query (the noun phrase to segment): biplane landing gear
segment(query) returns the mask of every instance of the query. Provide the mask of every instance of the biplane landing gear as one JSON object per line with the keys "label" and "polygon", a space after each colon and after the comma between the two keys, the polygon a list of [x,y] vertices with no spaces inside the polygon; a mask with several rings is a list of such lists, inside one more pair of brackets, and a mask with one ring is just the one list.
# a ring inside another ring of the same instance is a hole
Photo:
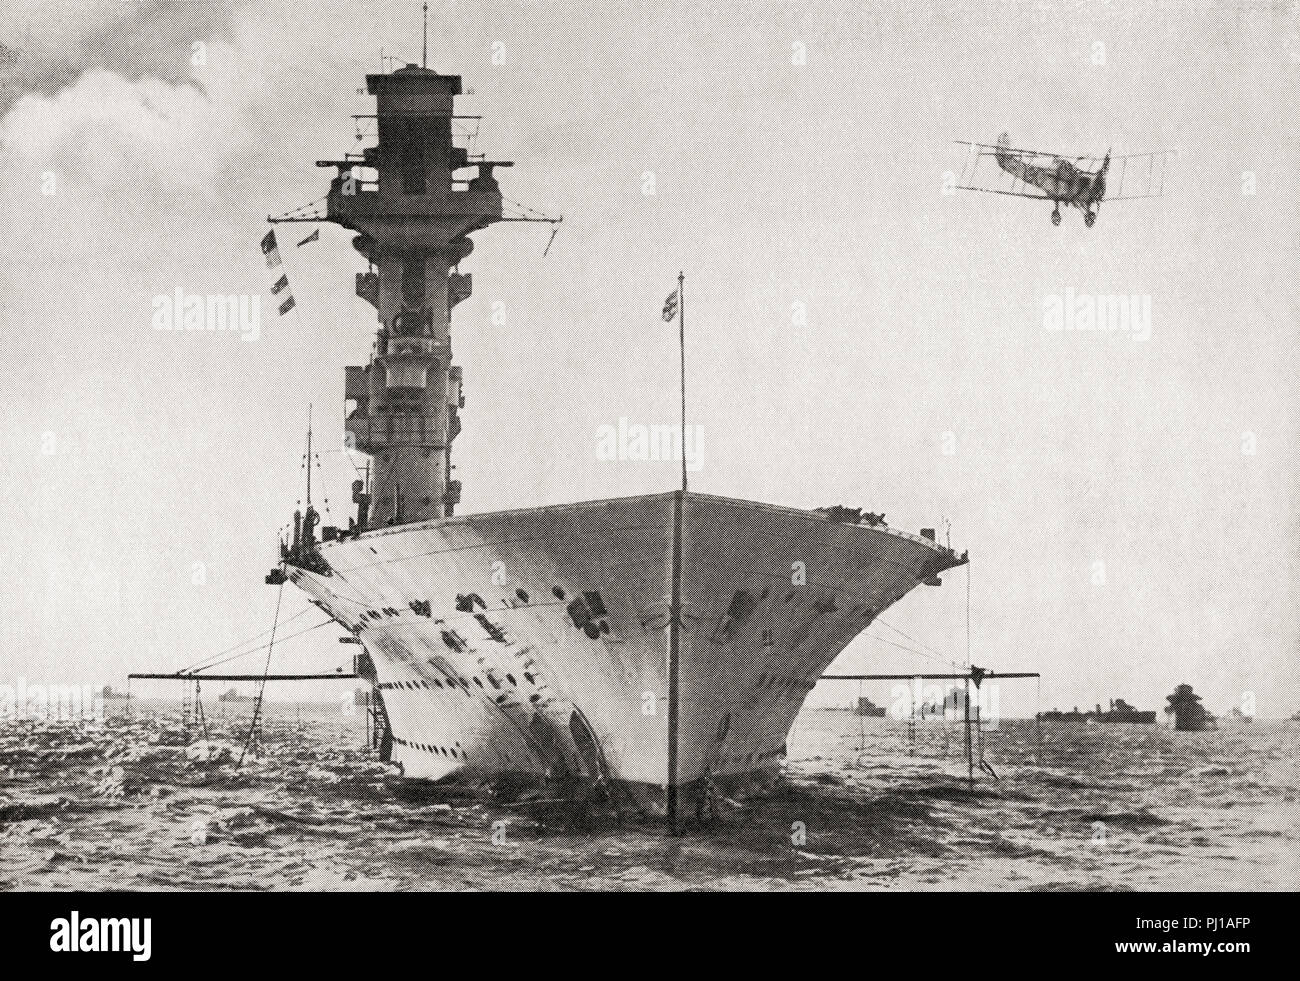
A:
{"label": "biplane landing gear", "polygon": [[1052,224],[1055,226],[1059,226],[1062,220],[1060,210],[1058,204],[1052,213],[1051,218]]}
{"label": "biplane landing gear", "polygon": [[1096,213],[1090,210],[1085,213],[1084,219],[1086,227],[1092,227],[1095,221]]}

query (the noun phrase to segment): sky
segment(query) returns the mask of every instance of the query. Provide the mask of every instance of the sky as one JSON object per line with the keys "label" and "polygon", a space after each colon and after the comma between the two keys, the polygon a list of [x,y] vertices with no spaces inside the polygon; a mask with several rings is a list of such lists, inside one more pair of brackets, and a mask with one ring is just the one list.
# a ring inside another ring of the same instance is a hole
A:
{"label": "sky", "polygon": [[[476,148],[517,164],[501,174],[505,196],[565,220],[547,256],[545,227],[503,224],[476,235],[473,296],[456,309],[452,336],[468,399],[454,456],[466,513],[665,491],[676,485],[677,465],[599,458],[601,426],[676,421],[677,333],[658,316],[679,270],[687,274],[689,418],[703,435],[692,490],[804,508],[841,504],[882,511],[896,528],[949,527],[953,546],[970,552],[969,658],[999,671],[1041,670],[1042,684],[1006,682],[999,694],[1005,715],[1124,699],[1154,709],[1177,683],[1191,683],[1216,713],[1253,698],[1262,717],[1300,710],[1297,472],[1297,151],[1290,133],[1300,67],[1300,15],[1294,5],[1238,3],[500,3],[430,2],[429,66],[465,78],[459,112],[483,115]],[[419,3],[94,1],[76,13],[34,0],[8,0],[0,27],[0,202],[12,229],[0,244],[0,352],[10,395],[0,435],[0,683],[122,683],[128,670],[174,670],[269,629],[276,597],[262,582],[302,487],[301,455],[309,403],[333,522],[345,524],[352,463],[341,451],[343,365],[365,363],[375,314],[352,290],[361,262],[344,230],[326,225],[317,244],[283,251],[298,311],[277,318],[258,245],[267,218],[321,197],[329,174],[313,165],[356,146],[351,115],[373,111],[362,78],[387,55],[419,60]],[[991,142],[1005,129],[1014,145],[1088,155],[1173,149],[1163,198],[1105,204],[1091,230],[1073,210],[1054,228],[1043,202],[946,190],[964,161],[956,140]],[[917,588],[841,656],[837,670],[937,670],[967,657],[967,570],[949,571],[941,589]],[[152,330],[153,299],[175,292],[263,296],[259,338]],[[1046,310],[1068,297],[1135,297],[1150,310],[1150,334],[1047,330]],[[328,670],[346,661],[330,627],[284,643],[275,660],[281,670]],[[813,703],[846,703],[853,693],[822,684]],[[309,608],[290,590],[281,620]],[[929,657],[887,645],[903,633]],[[229,667],[258,672],[257,656]]]}

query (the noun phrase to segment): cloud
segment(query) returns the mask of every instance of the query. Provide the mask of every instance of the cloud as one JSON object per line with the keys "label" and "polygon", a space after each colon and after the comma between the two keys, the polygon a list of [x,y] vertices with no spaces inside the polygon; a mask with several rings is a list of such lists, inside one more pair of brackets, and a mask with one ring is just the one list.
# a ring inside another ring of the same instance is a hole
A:
{"label": "cloud", "polygon": [[217,0],[81,0],[72,16],[61,6],[42,0],[6,0],[4,36],[0,38],[0,114],[28,93],[51,95],[85,74],[102,68],[131,81],[149,77],[176,84],[188,80],[190,73],[189,55],[193,41],[230,41],[239,4]]}
{"label": "cloud", "polygon": [[0,150],[13,163],[23,160],[72,180],[103,188],[148,181],[152,186],[195,188],[209,185],[218,171],[227,164],[240,143],[238,116],[244,107],[217,100],[193,83],[174,85],[152,77],[133,81],[107,70],[93,70],[53,96],[29,94],[18,99],[0,122]]}
{"label": "cloud", "polygon": [[90,0],[72,17],[39,0],[8,0],[6,44],[0,55],[0,167],[23,176],[36,168],[56,173],[63,185],[85,184],[100,190],[126,185],[192,189],[210,184],[239,143],[240,117],[249,108],[247,59],[234,47],[238,31],[234,3],[197,4],[178,0]]}

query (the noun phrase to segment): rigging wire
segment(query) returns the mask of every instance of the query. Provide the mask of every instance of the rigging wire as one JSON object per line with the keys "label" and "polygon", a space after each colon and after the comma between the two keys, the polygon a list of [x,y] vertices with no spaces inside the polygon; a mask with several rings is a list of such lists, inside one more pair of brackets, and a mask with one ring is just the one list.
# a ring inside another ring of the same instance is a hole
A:
{"label": "rigging wire", "polygon": [[204,711],[201,698],[201,683],[196,677],[195,682],[195,705],[197,715],[202,727],[203,738],[205,742],[210,742],[210,736],[205,712]]}
{"label": "rigging wire", "polygon": [[559,220],[547,215],[542,212],[514,200],[502,197],[503,206],[516,210],[519,214],[513,214],[509,217],[519,217],[542,222],[557,224]]}
{"label": "rigging wire", "polygon": [[955,665],[955,662],[944,657],[932,647],[906,633],[881,619],[877,618],[874,622],[878,623],[900,635],[918,646],[916,653],[942,662],[948,665]]}
{"label": "rigging wire", "polygon": [[936,653],[932,654],[928,653],[924,650],[881,637],[873,634],[866,634],[867,639],[891,646],[934,662],[942,664],[946,667],[956,667],[958,662],[947,659]]}
{"label": "rigging wire", "polygon": [[248,734],[236,765],[236,770],[241,766],[247,751],[255,735],[262,707],[272,654],[280,607],[283,594],[284,583],[282,581],[277,589],[277,598],[271,633],[270,642],[267,646],[267,656],[261,681]]}
{"label": "rigging wire", "polygon": [[[327,200],[328,195],[324,195],[319,198],[290,210],[276,217],[272,222],[308,221],[324,220],[325,212],[321,210],[320,205]],[[307,209],[311,209],[310,214]]]}
{"label": "rigging wire", "polygon": [[968,559],[966,563],[967,576],[966,581],[966,664],[969,668],[971,661],[970,607],[971,587],[971,564]]}
{"label": "rigging wire", "polygon": [[[264,650],[268,650],[274,642],[274,635],[273,633],[271,643],[236,654],[222,660],[206,666],[203,670],[219,666],[242,657]],[[331,618],[313,626],[281,638],[281,643],[293,638],[298,637],[334,622]],[[202,677],[200,674],[194,677]]]}
{"label": "rigging wire", "polygon": [[[321,469],[319,463],[319,457],[320,453],[331,454],[340,454],[345,457],[354,470],[358,477],[365,477],[362,471],[357,465],[353,455],[353,451],[346,448],[341,449],[328,449],[316,452],[318,459],[318,469]],[[322,471],[322,478],[324,476]]]}
{"label": "rigging wire", "polygon": [[[179,670],[177,674],[184,674],[204,670],[213,665],[203,663],[219,658],[265,636],[272,631],[266,630],[245,640],[213,654],[208,655]],[[312,610],[308,607],[284,622],[289,623],[310,612]],[[260,647],[253,650],[261,650]]]}
{"label": "rigging wire", "polygon": [[859,743],[858,750],[861,754],[865,749],[865,717],[862,710],[863,688],[863,682],[859,679],[857,689],[858,695],[854,710],[859,718]]}
{"label": "rigging wire", "polygon": [[1041,676],[1036,681],[1036,694],[1035,711],[1036,733],[1036,764],[1042,766],[1042,751],[1043,747],[1042,738],[1041,688]]}

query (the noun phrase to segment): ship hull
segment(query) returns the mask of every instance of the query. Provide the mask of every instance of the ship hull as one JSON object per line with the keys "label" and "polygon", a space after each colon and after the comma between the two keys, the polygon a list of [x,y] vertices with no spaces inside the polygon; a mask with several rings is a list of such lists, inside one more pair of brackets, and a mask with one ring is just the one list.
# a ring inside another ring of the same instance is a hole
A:
{"label": "ship hull", "polygon": [[1106,724],[1154,724],[1156,720],[1156,710],[1147,711],[1119,712],[1104,712],[1100,717],[1100,721]]}
{"label": "ship hull", "polygon": [[555,780],[608,781],[636,785],[639,799],[653,799],[669,782],[679,787],[706,778],[723,784],[777,768],[791,724],[816,680],[850,641],[910,589],[962,561],[932,541],[887,528],[837,523],[817,513],[694,494],[667,494],[444,519],[373,531],[321,546],[329,575],[290,567],[289,578],[361,641],[373,662],[393,736],[392,759],[415,778],[530,776]]}

